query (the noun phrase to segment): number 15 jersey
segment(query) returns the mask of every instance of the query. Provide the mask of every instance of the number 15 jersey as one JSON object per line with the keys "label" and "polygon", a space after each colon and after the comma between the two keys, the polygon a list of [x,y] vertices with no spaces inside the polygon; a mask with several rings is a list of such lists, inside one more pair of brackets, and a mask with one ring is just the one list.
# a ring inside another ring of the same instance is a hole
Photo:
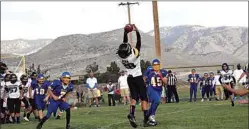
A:
{"label": "number 15 jersey", "polygon": [[139,52],[135,47],[134,49],[133,47],[132,52],[127,58],[122,60],[122,64],[123,64],[127,71],[128,75],[132,75],[133,77],[142,76],[141,68],[140,63],[140,57]]}

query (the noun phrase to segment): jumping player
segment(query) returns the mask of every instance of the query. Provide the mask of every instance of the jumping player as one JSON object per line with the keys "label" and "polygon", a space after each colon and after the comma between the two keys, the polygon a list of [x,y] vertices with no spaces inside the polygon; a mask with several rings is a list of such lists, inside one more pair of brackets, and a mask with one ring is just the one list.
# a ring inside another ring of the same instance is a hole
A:
{"label": "jumping player", "polygon": [[22,88],[20,86],[20,82],[18,82],[17,75],[12,73],[10,76],[10,82],[7,82],[6,85],[5,89],[7,92],[8,93],[7,106],[11,115],[12,119],[12,123],[20,123],[20,115],[21,101],[20,99],[22,98],[21,93]]}
{"label": "jumping player", "polygon": [[[233,75],[233,74],[232,70],[230,70],[228,65],[227,63],[223,63],[222,65],[222,69],[220,78],[219,79],[220,83],[224,86],[228,86],[233,87],[234,83],[236,83],[236,81]],[[228,91],[228,93],[230,97],[231,101],[231,105],[234,106],[234,96],[232,92]]]}
{"label": "jumping player", "polygon": [[38,111],[40,121],[43,117],[43,112],[46,106],[46,102],[48,101],[49,95],[47,95],[48,86],[50,86],[50,82],[45,80],[45,78],[43,74],[39,74],[37,78],[37,82],[33,84],[30,88],[30,90],[34,90],[35,92],[34,91],[34,96],[36,107]]}
{"label": "jumping player", "polygon": [[51,98],[49,100],[50,104],[48,105],[46,117],[45,115],[43,118],[37,126],[37,129],[41,129],[43,125],[50,117],[53,112],[57,111],[58,107],[59,108],[63,110],[66,111],[66,129],[70,129],[70,106],[67,102],[66,99],[66,95],[67,97],[68,93],[73,91],[74,87],[72,83],[70,82],[71,80],[71,74],[68,72],[63,72],[60,80],[54,80],[52,84],[48,87],[48,94],[49,94]]}
{"label": "jumping player", "polygon": [[156,126],[157,124],[156,120],[155,119],[155,115],[157,108],[161,101],[161,96],[163,89],[163,83],[166,84],[167,82],[167,77],[166,79],[167,71],[165,70],[160,68],[160,61],[158,59],[154,59],[152,62],[152,66],[153,68],[149,73],[147,77],[147,78],[149,81],[148,89],[147,89],[149,100],[151,103],[151,105],[149,111],[149,118],[148,125]]}
{"label": "jumping player", "polygon": [[136,128],[137,126],[135,116],[135,110],[136,100],[140,100],[138,99],[140,98],[142,102],[141,104],[142,110],[144,113],[144,123],[146,124],[148,120],[148,101],[146,89],[146,84],[145,86],[141,70],[140,61],[140,55],[141,41],[141,37],[139,31],[135,25],[133,25],[134,27],[134,29],[132,30],[136,31],[137,41],[135,48],[132,47],[128,42],[128,38],[127,34],[130,33],[126,31],[126,28],[124,32],[123,42],[119,47],[117,52],[118,56],[122,59],[122,63],[126,69],[126,70],[128,73],[127,81],[128,83],[132,99],[130,106],[130,112],[127,116],[132,127]]}
{"label": "jumping player", "polygon": [[30,120],[26,117],[27,113],[30,113],[30,105],[28,101],[28,92],[30,85],[30,83],[28,83],[28,77],[26,75],[22,75],[20,78],[22,90],[23,91],[22,94],[23,97],[21,101],[24,103],[25,108],[23,118],[25,121],[29,121]]}

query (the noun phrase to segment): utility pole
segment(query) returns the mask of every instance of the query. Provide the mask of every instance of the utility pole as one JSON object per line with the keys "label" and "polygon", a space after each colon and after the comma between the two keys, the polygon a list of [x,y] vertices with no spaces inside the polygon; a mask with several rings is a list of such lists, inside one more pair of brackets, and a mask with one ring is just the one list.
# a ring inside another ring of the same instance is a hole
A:
{"label": "utility pole", "polygon": [[161,53],[160,38],[159,23],[158,15],[158,11],[157,0],[153,0],[152,2],[153,10],[154,26],[154,31],[155,41],[156,57],[161,60],[161,64],[162,66]]}
{"label": "utility pole", "polygon": [[[130,9],[130,5],[134,5],[135,4],[139,5],[139,3],[138,2],[132,3],[133,2],[128,2],[124,3],[122,2],[118,5],[121,6],[127,6],[128,12],[128,23],[131,24],[131,20]],[[133,45],[132,40],[132,33],[129,34],[130,40],[130,44]]]}

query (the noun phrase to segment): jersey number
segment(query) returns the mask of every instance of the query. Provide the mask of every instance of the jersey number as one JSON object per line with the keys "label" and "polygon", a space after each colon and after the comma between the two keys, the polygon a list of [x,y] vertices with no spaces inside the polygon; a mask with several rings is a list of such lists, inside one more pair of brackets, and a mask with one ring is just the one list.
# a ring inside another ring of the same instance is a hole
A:
{"label": "jersey number", "polygon": [[122,64],[123,64],[125,68],[129,69],[133,69],[137,66],[133,63],[130,63],[126,60],[122,60]]}
{"label": "jersey number", "polygon": [[16,93],[17,91],[17,87],[12,88],[10,89],[10,93]]}
{"label": "jersey number", "polygon": [[38,88],[37,90],[36,88],[36,93],[40,95],[44,95],[45,94],[45,90],[44,89],[40,89],[40,93]]}
{"label": "jersey number", "polygon": [[194,78],[193,76],[190,80],[190,82],[195,82],[196,80],[195,76]]}
{"label": "jersey number", "polygon": [[162,79],[161,81],[160,77],[152,77],[151,80],[151,85],[154,87],[158,86],[162,86]]}

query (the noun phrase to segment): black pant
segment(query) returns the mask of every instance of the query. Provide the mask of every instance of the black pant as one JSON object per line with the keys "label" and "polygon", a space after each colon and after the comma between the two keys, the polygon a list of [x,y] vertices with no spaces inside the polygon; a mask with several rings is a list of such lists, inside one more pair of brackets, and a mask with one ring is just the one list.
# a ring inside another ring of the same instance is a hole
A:
{"label": "black pant", "polygon": [[115,105],[114,95],[112,94],[108,94],[108,103],[110,107],[111,105],[111,100],[114,107]]}
{"label": "black pant", "polygon": [[168,92],[167,96],[168,102],[171,102],[171,98],[173,94],[174,94],[177,104],[179,101],[178,92],[177,94],[176,86],[174,85],[170,86],[169,84],[167,87]]}
{"label": "black pant", "polygon": [[7,105],[10,113],[20,113],[21,105],[21,100],[18,98],[8,98],[7,101]]}

